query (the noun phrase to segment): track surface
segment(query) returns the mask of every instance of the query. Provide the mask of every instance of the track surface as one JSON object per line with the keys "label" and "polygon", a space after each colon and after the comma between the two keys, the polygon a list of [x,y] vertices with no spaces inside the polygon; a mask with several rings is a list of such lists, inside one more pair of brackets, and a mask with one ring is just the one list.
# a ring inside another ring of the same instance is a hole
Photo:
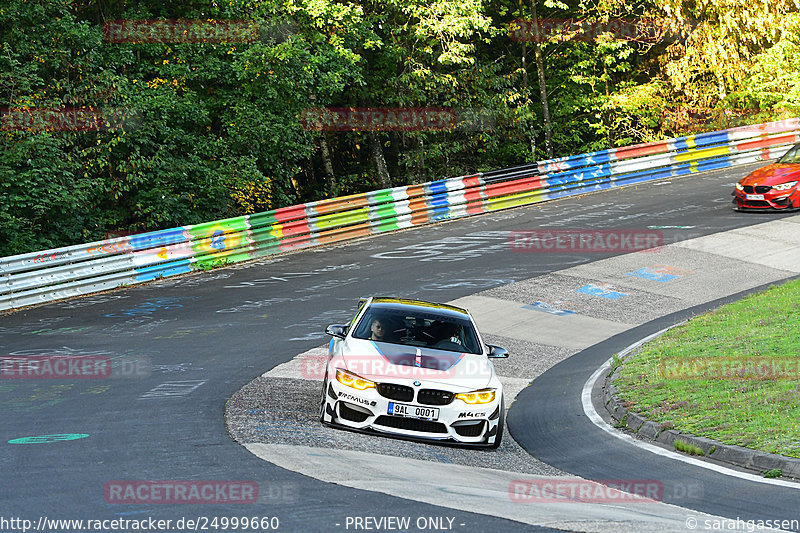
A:
{"label": "track surface", "polygon": [[[1,380],[0,393],[3,421],[0,431],[0,467],[4,473],[0,499],[3,518],[97,519],[123,517],[278,516],[284,531],[344,530],[349,516],[453,517],[453,530],[537,530],[537,528],[491,517],[413,501],[319,482],[261,461],[230,440],[221,417],[227,399],[254,377],[325,341],[323,327],[350,317],[357,296],[389,293],[445,302],[490,288],[594,260],[604,256],[509,253],[507,231],[545,227],[574,228],[646,228],[650,226],[693,226],[663,229],[667,243],[781,218],[786,215],[733,213],[730,207],[731,185],[753,167],[744,167],[543,204],[365,240],[338,247],[306,252],[25,310],[0,318],[0,352],[4,355],[104,355],[124,363],[145,362],[149,373],[104,380]],[[639,477],[633,459],[652,462],[657,459],[627,451],[618,444],[580,435],[578,450],[602,445],[601,451],[567,458],[563,452],[525,435],[530,419],[564,438],[564,420],[574,415],[573,399],[547,404],[553,411],[539,410],[534,414],[511,409],[512,433],[541,460],[566,471],[597,478],[621,478],[620,465],[628,465],[632,477]],[[254,480],[260,485],[260,499],[257,505],[127,505],[106,503],[102,487],[111,480]],[[749,509],[788,509],[772,487],[730,486],[734,498],[720,498],[722,480],[710,479],[698,508],[734,518]],[[579,387],[606,356],[587,350],[551,370]],[[9,445],[9,439],[53,434],[89,434],[79,440]],[[533,386],[520,397],[526,403],[537,388]]]}
{"label": "track surface", "polygon": [[[753,482],[718,473],[658,455],[607,436],[585,416],[581,400],[581,390],[593,372],[609,359],[609,354],[617,353],[641,339],[665,328],[746,295],[742,294],[668,315],[618,335],[578,353],[547,371],[521,393],[508,418],[515,439],[529,452],[544,462],[588,479],[638,479],[644,476],[664,482],[664,502],[677,504],[710,514],[744,520],[799,520],[800,490]],[[593,402],[598,413],[605,416],[599,381],[593,392]],[[681,487],[693,491],[691,499]],[[733,469],[730,465],[715,463]]]}

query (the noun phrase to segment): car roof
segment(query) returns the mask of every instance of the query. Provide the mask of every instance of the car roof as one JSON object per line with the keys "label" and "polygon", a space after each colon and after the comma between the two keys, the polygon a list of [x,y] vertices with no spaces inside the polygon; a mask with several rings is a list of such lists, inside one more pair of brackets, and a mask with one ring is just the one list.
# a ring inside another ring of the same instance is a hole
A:
{"label": "car roof", "polygon": [[458,314],[463,318],[469,318],[469,314],[467,310],[462,308],[446,304],[430,302],[420,300],[391,297],[373,297],[371,304],[386,308],[399,309],[411,307],[417,307],[421,308],[434,309],[448,313]]}

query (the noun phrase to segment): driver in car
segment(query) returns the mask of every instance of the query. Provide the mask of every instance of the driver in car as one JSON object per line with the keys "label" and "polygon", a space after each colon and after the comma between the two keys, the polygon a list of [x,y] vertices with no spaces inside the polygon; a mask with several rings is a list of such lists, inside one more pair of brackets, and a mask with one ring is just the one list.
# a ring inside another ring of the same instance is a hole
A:
{"label": "driver in car", "polygon": [[370,340],[379,341],[384,341],[384,338],[386,330],[385,326],[381,320],[377,318],[372,321],[370,328],[371,333]]}

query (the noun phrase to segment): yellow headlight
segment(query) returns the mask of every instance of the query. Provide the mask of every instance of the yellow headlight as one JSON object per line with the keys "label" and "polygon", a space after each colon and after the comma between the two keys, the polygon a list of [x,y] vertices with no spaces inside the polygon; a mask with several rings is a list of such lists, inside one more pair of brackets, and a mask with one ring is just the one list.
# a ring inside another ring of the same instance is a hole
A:
{"label": "yellow headlight", "polygon": [[495,398],[495,389],[484,389],[467,393],[459,393],[454,397],[463,401],[468,404],[480,404],[491,403]]}
{"label": "yellow headlight", "polygon": [[360,390],[364,390],[370,388],[375,388],[376,384],[357,375],[342,369],[337,369],[336,374],[336,379],[344,385],[350,387]]}

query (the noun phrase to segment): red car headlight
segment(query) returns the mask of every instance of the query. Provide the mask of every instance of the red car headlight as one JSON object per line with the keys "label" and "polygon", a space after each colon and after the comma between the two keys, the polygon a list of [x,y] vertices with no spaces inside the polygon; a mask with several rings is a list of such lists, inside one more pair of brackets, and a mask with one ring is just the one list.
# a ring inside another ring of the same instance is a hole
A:
{"label": "red car headlight", "polygon": [[777,191],[786,191],[791,189],[796,186],[798,182],[796,181],[790,181],[792,182],[788,182],[777,185],[774,185],[772,188]]}

